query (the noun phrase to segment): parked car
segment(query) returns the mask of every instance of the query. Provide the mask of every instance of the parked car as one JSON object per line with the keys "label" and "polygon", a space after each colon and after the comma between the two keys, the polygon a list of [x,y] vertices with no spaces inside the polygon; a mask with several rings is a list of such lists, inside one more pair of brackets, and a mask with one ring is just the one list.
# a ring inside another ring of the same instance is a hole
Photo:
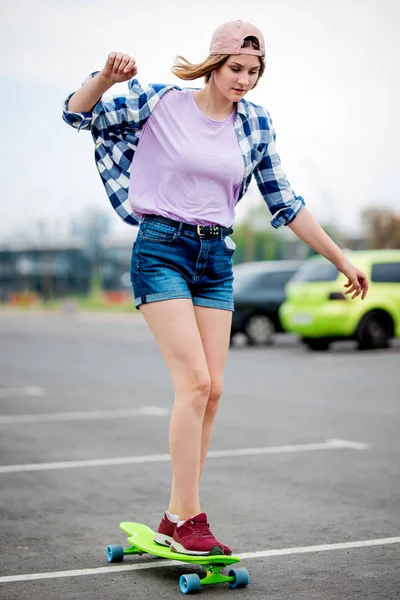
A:
{"label": "parked car", "polygon": [[302,263],[302,261],[282,261],[261,261],[238,264],[234,268],[234,299],[235,309],[232,322],[231,339],[238,333],[244,333],[250,345],[264,345],[272,342],[274,333],[282,331],[278,310],[285,298],[285,286]]}
{"label": "parked car", "polygon": [[280,309],[280,316],[283,326],[287,331],[298,334],[302,337],[302,341],[312,350],[327,350],[331,342],[336,340],[351,339],[357,340],[360,349],[387,348],[392,337],[400,337],[400,250],[372,250],[348,252],[349,259],[367,274],[370,285],[369,292],[363,301],[360,296],[354,299],[345,294],[344,284],[347,280],[331,263],[319,257],[307,260],[286,287],[287,299]]}

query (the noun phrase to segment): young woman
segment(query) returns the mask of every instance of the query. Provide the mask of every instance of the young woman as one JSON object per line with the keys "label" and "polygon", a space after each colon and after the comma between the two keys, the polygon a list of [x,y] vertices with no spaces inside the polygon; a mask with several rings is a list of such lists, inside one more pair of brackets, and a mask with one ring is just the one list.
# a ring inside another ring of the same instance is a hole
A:
{"label": "young woman", "polygon": [[[112,52],[102,70],[90,76],[79,90],[67,98],[62,118],[75,128],[91,130],[94,139],[96,163],[113,208],[126,223],[140,225],[131,260],[131,273],[135,302],[150,327],[171,374],[175,395],[170,425],[170,448],[173,470],[173,479],[169,506],[161,521],[155,540],[178,552],[201,555],[231,553],[231,549],[215,539],[200,505],[199,487],[223,386],[223,373],[229,346],[232,310],[232,259],[234,244],[230,237],[236,204],[245,194],[253,174],[271,213],[274,228],[285,224],[301,239],[334,264],[347,278],[347,293],[364,298],[368,288],[366,276],[349,261],[308,212],[301,197],[294,194],[283,172],[275,146],[275,132],[268,112],[263,108],[245,100],[244,96],[256,86],[265,69],[265,48],[262,33],[250,23],[235,21],[222,25],[213,33],[209,58],[195,66],[179,56],[172,72],[180,78],[190,81],[205,76],[205,86],[200,89],[182,89],[173,85],[153,85],[142,87],[134,77],[137,72],[135,60],[128,55]],[[129,95],[102,100],[102,96],[114,83],[129,81]]]}

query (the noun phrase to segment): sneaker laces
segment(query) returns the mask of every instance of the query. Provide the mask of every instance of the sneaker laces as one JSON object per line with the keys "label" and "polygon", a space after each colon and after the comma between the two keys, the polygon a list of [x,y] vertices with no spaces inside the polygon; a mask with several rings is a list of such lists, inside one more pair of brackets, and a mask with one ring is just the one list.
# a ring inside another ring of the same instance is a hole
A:
{"label": "sneaker laces", "polygon": [[199,537],[209,537],[210,535],[215,538],[212,533],[210,529],[209,524],[208,522],[197,522],[192,520],[191,523],[196,529],[196,535],[197,533]]}

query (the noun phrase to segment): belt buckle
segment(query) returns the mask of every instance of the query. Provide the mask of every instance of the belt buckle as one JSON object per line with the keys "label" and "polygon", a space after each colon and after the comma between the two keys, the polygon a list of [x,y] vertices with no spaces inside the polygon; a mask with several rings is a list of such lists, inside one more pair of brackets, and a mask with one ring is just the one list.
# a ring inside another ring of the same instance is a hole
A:
{"label": "belt buckle", "polygon": [[219,234],[219,226],[212,225],[210,226],[201,225],[197,225],[197,233],[200,237],[211,236],[218,236]]}
{"label": "belt buckle", "polygon": [[210,231],[210,235],[215,237],[219,235],[219,226],[213,225],[211,226],[209,226]]}

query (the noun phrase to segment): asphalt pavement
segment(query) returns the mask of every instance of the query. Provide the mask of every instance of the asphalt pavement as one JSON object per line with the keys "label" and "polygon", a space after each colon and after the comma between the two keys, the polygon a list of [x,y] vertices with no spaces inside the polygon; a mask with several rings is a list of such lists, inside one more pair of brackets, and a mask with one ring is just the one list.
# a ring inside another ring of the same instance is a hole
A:
{"label": "asphalt pavement", "polygon": [[[140,316],[1,313],[0,322],[0,599],[64,600],[117,598],[154,600],[180,597],[178,582],[181,573],[204,573],[201,568],[143,557],[127,557],[122,565],[110,565],[104,556],[107,543],[124,544],[125,538],[118,526],[121,521],[140,521],[155,529],[168,503],[171,467],[168,457],[168,419],[174,397],[166,367],[151,336]],[[232,591],[226,584],[207,587],[200,592],[204,598],[249,598],[263,600],[319,600],[400,599],[400,343],[386,351],[358,352],[351,343],[336,345],[327,353],[311,353],[293,338],[280,335],[274,347],[252,348],[238,344],[229,351],[224,394],[201,487],[202,503],[216,537],[232,547],[251,576],[248,588]]]}

